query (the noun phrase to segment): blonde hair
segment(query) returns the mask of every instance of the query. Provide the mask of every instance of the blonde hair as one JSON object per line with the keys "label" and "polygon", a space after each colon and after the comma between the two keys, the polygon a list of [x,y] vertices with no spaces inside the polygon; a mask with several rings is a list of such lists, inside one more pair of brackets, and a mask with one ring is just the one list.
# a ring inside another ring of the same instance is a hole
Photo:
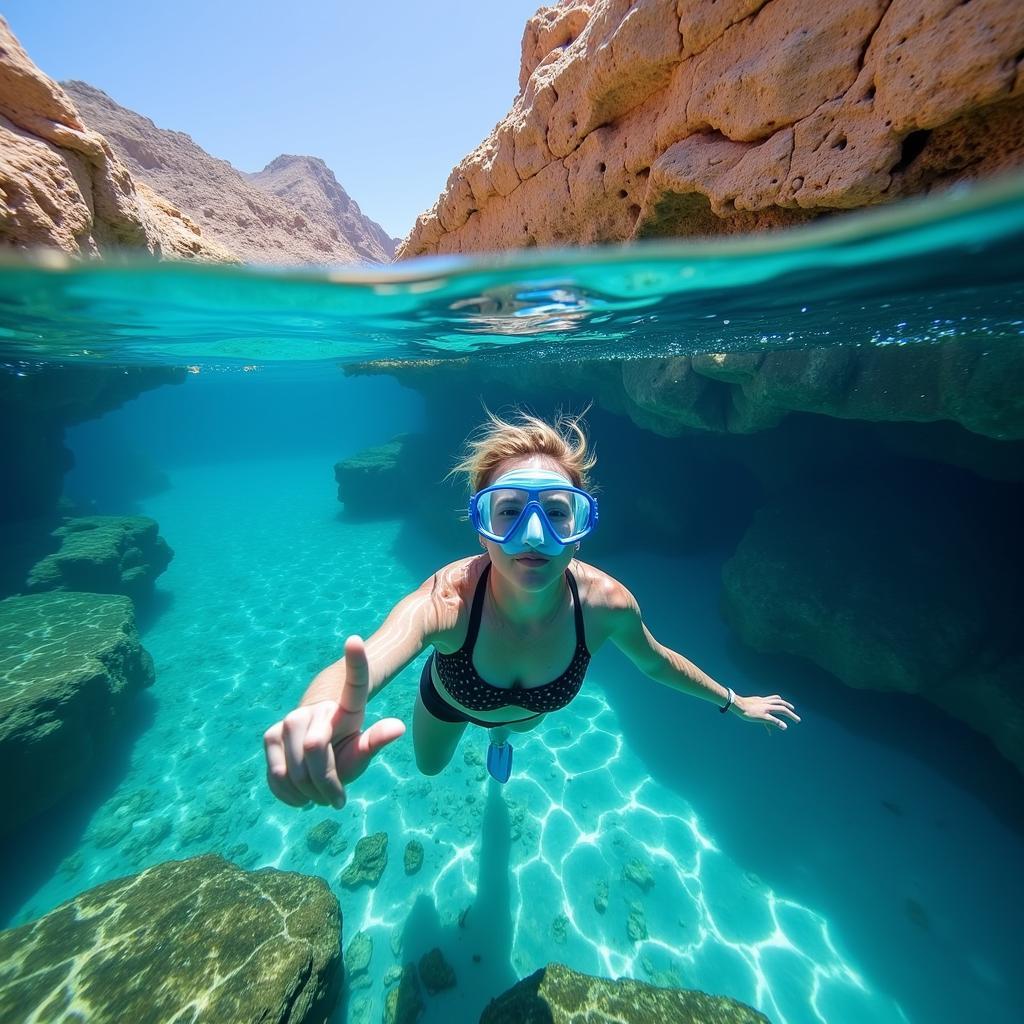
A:
{"label": "blonde hair", "polygon": [[493,413],[484,405],[488,419],[465,442],[463,456],[444,478],[457,474],[465,474],[471,494],[490,484],[496,468],[507,459],[535,455],[545,455],[559,463],[574,486],[590,491],[594,490],[587,474],[596,464],[596,455],[580,423],[590,408],[589,404],[577,417],[557,412],[555,423],[550,423],[521,409],[513,409],[517,421],[506,420]]}

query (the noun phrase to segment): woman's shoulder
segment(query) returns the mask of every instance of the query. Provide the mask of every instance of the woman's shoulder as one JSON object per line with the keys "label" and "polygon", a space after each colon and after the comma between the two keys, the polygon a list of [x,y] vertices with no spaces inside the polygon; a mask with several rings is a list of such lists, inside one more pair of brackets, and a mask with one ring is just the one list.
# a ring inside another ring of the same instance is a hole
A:
{"label": "woman's shoulder", "polygon": [[431,631],[431,642],[443,649],[449,646],[448,640],[460,631],[465,632],[465,623],[478,580],[488,561],[487,556],[482,554],[456,560],[438,569],[429,580],[434,614],[434,627]]}
{"label": "woman's shoulder", "polygon": [[612,611],[629,606],[633,598],[627,588],[610,574],[590,564],[574,559],[569,567],[577,581],[581,603],[588,611]]}

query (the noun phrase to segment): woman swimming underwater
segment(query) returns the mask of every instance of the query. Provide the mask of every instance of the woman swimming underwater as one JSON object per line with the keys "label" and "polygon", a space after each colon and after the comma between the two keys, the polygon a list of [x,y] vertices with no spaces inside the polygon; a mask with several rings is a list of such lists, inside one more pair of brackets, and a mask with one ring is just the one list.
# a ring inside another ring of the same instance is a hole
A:
{"label": "woman swimming underwater", "polygon": [[342,658],[318,673],[297,708],[266,730],[264,741],[270,789],[284,802],[298,807],[312,802],[340,807],[345,803],[345,785],[360,776],[375,753],[404,734],[405,723],[390,717],[363,729],[366,704],[428,646],[434,648],[422,671],[413,717],[413,740],[417,765],[424,774],[434,775],[446,768],[468,724],[489,729],[488,770],[501,782],[508,780],[512,758],[511,733],[533,730],[547,714],[566,706],[579,691],[591,656],[610,639],[652,680],[716,704],[720,711],[784,731],[783,715],[799,723],[793,705],[779,696],[742,696],[715,681],[681,655],[659,643],[646,628],[634,596],[612,576],[575,558],[581,542],[598,524],[598,503],[588,489],[587,475],[596,462],[578,419],[559,419],[555,426],[525,413],[511,423],[488,412],[489,422],[453,471],[467,473],[472,488],[468,513],[485,553],[447,564],[399,602],[368,641],[350,635]]}

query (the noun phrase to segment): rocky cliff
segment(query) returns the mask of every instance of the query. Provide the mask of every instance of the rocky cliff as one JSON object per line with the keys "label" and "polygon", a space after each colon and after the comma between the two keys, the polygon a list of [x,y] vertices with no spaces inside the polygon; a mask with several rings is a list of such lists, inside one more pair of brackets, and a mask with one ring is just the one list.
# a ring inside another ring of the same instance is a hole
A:
{"label": "rocky cliff", "polygon": [[88,122],[102,132],[133,177],[172,199],[202,230],[245,261],[287,264],[322,263],[385,262],[391,258],[381,239],[386,239],[393,253],[393,244],[378,225],[364,217],[322,162],[313,158],[279,158],[256,176],[247,176],[225,161],[210,155],[184,133],[158,128],[150,119],[118,104],[103,92],[84,82],[62,83]]}
{"label": "rocky cliff", "polygon": [[454,169],[434,208],[420,216],[398,256],[624,240],[652,236],[712,235],[793,224],[828,213],[881,202],[1024,164],[1024,23],[1017,0],[858,0],[830,5],[811,0],[637,0],[567,0],[539,10],[528,22],[523,38],[519,96],[492,134]]}
{"label": "rocky cliff", "polygon": [[118,249],[134,249],[174,258],[229,260],[232,254],[203,234],[197,225],[167,200],[150,189],[138,186],[107,140],[84,119],[70,96],[34,64],[0,17],[0,244],[16,247],[52,246],[72,255],[96,255]]}

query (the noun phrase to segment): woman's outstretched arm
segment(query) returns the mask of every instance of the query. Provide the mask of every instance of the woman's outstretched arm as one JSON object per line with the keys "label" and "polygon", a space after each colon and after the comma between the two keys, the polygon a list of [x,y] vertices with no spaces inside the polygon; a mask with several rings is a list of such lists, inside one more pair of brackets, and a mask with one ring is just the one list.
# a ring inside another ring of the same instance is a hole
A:
{"label": "woman's outstretched arm", "polygon": [[640,670],[655,681],[684,693],[715,703],[720,709],[729,704],[729,711],[749,721],[759,721],[785,731],[787,725],[779,716],[784,715],[797,722],[801,721],[793,705],[777,694],[766,697],[733,694],[730,688],[719,683],[682,655],[659,643],[644,625],[640,608],[632,594],[619,584],[621,590],[608,611],[612,618],[610,638]]}
{"label": "woman's outstretched arm", "polygon": [[434,612],[435,574],[393,608],[379,629],[365,642],[355,634],[346,640],[343,657],[317,674],[298,706],[263,734],[269,787],[284,802],[299,807],[311,802],[342,807],[346,799],[345,786],[364,772],[374,754],[406,732],[402,720],[388,717],[363,730],[366,703],[424,649],[435,629],[437,617]]}

